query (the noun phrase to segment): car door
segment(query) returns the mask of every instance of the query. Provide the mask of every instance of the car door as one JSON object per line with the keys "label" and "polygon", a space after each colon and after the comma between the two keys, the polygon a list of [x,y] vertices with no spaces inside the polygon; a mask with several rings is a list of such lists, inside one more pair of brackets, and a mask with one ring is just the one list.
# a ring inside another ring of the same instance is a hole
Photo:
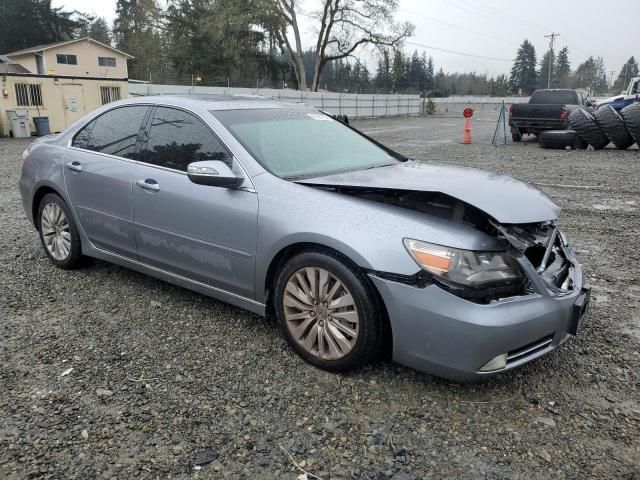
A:
{"label": "car door", "polygon": [[192,183],[186,175],[187,164],[202,160],[224,160],[238,173],[240,167],[209,126],[193,114],[181,109],[158,106],[152,112],[140,153],[140,163],[134,166],[133,214],[139,258],[143,262],[178,275],[248,298],[254,298],[254,270],[257,235],[258,200],[254,189],[206,186]]}
{"label": "car door", "polygon": [[149,106],[138,105],[120,107],[107,111],[89,123],[75,135],[66,156],[64,174],[66,186],[72,206],[81,226],[92,243],[97,247],[133,258],[137,256],[133,223],[132,184],[133,164],[130,160],[136,160],[137,154],[139,133],[150,110]]}

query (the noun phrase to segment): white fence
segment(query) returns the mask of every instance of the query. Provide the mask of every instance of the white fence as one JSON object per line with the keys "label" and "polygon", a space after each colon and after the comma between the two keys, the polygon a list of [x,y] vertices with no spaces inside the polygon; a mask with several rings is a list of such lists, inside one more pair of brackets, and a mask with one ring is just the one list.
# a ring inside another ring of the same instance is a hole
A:
{"label": "white fence", "polygon": [[[258,96],[275,100],[308,104],[334,114],[343,114],[353,118],[391,117],[396,116],[417,116],[426,114],[426,100],[416,95],[347,94],[298,91],[294,90],[238,88],[145,84],[129,83],[130,96],[187,94],[241,96]],[[530,97],[452,96],[432,99],[436,106],[434,114],[439,116],[460,117],[465,108],[471,107],[478,116],[494,115],[504,102],[507,107],[514,103],[527,103]]]}
{"label": "white fence", "polygon": [[243,96],[257,96],[282,101],[286,101],[307,104],[334,114],[343,114],[353,118],[360,117],[416,116],[422,114],[424,100],[418,95],[349,94],[313,92],[307,92],[292,90],[268,89],[234,88],[216,87],[143,84],[129,83],[129,96],[185,94]]}
{"label": "white fence", "polygon": [[435,114],[441,116],[460,117],[465,108],[470,107],[474,109],[474,115],[485,116],[489,114],[494,115],[498,112],[503,103],[508,108],[511,104],[518,103],[527,103],[530,97],[500,97],[478,96],[450,96],[452,97],[434,98],[433,100],[436,105],[436,109]]}

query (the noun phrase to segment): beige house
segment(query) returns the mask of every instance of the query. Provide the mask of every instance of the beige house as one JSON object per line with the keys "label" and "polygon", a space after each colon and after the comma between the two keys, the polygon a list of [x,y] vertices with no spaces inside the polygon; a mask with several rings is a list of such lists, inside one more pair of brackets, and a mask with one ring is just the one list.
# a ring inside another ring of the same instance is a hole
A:
{"label": "beige house", "polygon": [[14,52],[3,54],[6,58],[15,64],[19,64],[31,73],[37,74],[75,76],[124,79],[128,78],[127,60],[133,58],[132,56],[87,37],[80,39],[65,41],[47,45],[42,45]]}
{"label": "beige house", "polygon": [[[24,108],[28,110],[30,120],[35,116],[48,117],[51,132],[59,132],[89,112],[107,103],[128,97],[127,62],[132,56],[89,38],[74,40],[36,47],[6,54],[0,56],[0,136],[9,136],[11,128],[6,113],[7,108]],[[35,129],[34,123],[30,121],[32,133]]]}

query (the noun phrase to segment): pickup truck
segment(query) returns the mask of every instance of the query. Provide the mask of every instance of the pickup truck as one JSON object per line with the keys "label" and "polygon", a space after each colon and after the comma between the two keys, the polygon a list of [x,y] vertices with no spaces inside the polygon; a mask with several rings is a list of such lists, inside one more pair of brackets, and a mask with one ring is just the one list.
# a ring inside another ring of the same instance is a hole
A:
{"label": "pickup truck", "polygon": [[579,90],[563,89],[541,89],[534,92],[527,104],[512,104],[509,110],[509,124],[513,141],[518,143],[522,138],[522,134],[531,134],[538,135],[545,130],[562,130],[567,128],[567,118],[572,111],[578,108],[589,109],[592,105],[585,93]]}
{"label": "pickup truck", "polygon": [[606,105],[611,105],[615,110],[620,110],[632,103],[640,102],[640,77],[632,78],[626,90],[621,93],[621,95],[608,98],[598,102],[596,108]]}

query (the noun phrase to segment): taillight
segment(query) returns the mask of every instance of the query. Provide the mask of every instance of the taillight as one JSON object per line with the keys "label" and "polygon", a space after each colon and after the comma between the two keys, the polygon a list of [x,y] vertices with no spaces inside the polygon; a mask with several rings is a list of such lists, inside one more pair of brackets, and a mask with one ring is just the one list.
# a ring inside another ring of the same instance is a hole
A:
{"label": "taillight", "polygon": [[513,104],[512,103],[509,107],[509,115],[513,114],[512,113]]}
{"label": "taillight", "polygon": [[562,120],[566,120],[568,116],[568,111],[565,106],[561,106],[560,109],[560,117]]}

